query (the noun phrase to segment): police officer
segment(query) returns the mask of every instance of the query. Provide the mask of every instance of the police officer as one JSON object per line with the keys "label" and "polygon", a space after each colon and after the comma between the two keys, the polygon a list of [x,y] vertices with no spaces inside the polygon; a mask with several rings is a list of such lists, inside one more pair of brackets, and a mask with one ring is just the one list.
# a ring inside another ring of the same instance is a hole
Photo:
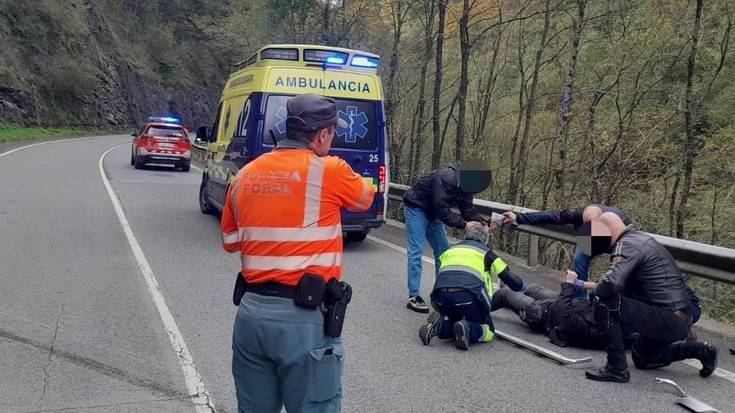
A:
{"label": "police officer", "polygon": [[[490,184],[490,173],[479,160],[471,159],[462,163],[454,162],[447,167],[435,170],[423,176],[407,190],[403,198],[407,255],[407,282],[409,298],[406,307],[416,312],[429,313],[429,308],[419,293],[422,271],[422,259],[425,241],[429,242],[434,254],[436,272],[439,273],[440,257],[449,247],[449,243],[444,225],[464,230],[469,222],[483,222],[483,218],[473,207],[473,194],[480,192]],[[462,215],[457,215],[450,210],[456,206]]]}
{"label": "police officer", "polygon": [[607,242],[597,242],[593,239],[587,246],[582,245],[586,253],[593,256],[608,245],[612,245],[611,264],[606,274],[593,290],[597,303],[595,310],[596,325],[604,332],[607,351],[607,364],[599,370],[585,372],[588,379],[597,381],[628,382],[630,378],[624,347],[624,336],[632,332],[638,333],[639,339],[631,346],[635,366],[642,369],[662,367],[679,360],[694,358],[699,359],[703,366],[699,373],[703,377],[709,377],[717,367],[717,349],[707,342],[685,341],[693,321],[691,316],[693,304],[682,274],[668,251],[651,236],[637,230],[631,225],[626,226],[615,213],[603,213],[597,220],[590,222],[590,234]]}
{"label": "police officer", "polygon": [[341,278],[343,247],[340,210],[366,211],[372,203],[375,191],[340,158],[327,156],[339,121],[334,101],[314,94],[294,96],[287,103],[287,138],[279,142],[274,150],[255,159],[240,170],[229,187],[221,223],[224,249],[229,252],[240,252],[242,266],[238,284],[245,283],[245,292],[240,299],[233,331],[232,347],[233,352],[232,366],[239,412],[279,412],[284,405],[287,412],[336,412],[340,410],[342,393],[341,379],[344,350],[340,338],[326,334],[321,301],[325,288]]}
{"label": "police officer", "polygon": [[493,292],[492,278],[499,278],[515,291],[521,290],[523,283],[521,279],[510,272],[506,263],[495,255],[486,245],[490,230],[497,230],[496,224],[491,223],[489,228],[477,222],[467,223],[464,241],[457,243],[442,254],[441,263],[431,295],[432,306],[437,310],[429,316],[427,323],[420,328],[419,335],[424,344],[428,346],[432,337],[437,336],[442,339],[453,339],[457,348],[467,350],[470,344],[491,341],[494,337],[494,326],[490,315],[491,305],[490,298]]}
{"label": "police officer", "polygon": [[[594,204],[584,207],[554,211],[552,210],[517,214],[511,211],[503,213],[506,218],[505,223],[511,223],[527,225],[545,225],[549,224],[566,225],[573,225],[575,230],[580,228],[583,224],[598,218],[603,212],[611,212],[615,214],[627,225],[634,223],[624,212],[617,208],[604,205]],[[584,282],[589,279],[588,274],[592,257],[584,253],[580,248],[576,248],[573,260],[573,267],[578,278]],[[576,297],[586,298],[588,293],[583,289],[577,289],[574,293]]]}

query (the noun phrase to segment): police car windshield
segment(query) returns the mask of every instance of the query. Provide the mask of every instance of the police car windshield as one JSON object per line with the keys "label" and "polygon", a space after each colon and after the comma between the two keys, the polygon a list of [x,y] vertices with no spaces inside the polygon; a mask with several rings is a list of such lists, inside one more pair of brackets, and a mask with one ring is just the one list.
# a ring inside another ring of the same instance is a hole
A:
{"label": "police car windshield", "polygon": [[[338,127],[331,149],[354,150],[377,150],[377,132],[375,106],[375,102],[369,101],[363,101],[335,99],[339,115],[349,126],[344,129]],[[263,135],[265,144],[274,145],[274,137],[278,141],[286,137],[286,118],[287,114],[286,103],[290,96],[276,95],[269,95],[267,99]]]}
{"label": "police car windshield", "polygon": [[162,127],[156,126],[158,127],[150,127],[146,133],[147,135],[165,137],[184,137],[184,133],[182,128],[170,127]]}

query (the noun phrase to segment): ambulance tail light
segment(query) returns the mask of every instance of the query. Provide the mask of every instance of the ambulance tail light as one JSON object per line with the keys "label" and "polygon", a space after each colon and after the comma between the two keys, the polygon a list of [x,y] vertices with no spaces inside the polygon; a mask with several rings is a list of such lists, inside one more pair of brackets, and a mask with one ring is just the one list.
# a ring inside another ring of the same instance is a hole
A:
{"label": "ambulance tail light", "polygon": [[379,183],[378,188],[378,192],[383,193],[385,192],[385,187],[386,181],[385,183],[386,177],[386,166],[382,164],[379,168],[379,174],[378,179]]}

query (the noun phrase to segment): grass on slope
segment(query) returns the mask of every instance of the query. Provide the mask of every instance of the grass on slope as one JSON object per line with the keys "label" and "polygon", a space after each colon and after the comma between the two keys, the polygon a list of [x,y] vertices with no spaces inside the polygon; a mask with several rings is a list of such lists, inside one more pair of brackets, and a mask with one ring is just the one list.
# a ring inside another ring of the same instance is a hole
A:
{"label": "grass on slope", "polygon": [[42,140],[64,138],[71,138],[75,137],[92,136],[99,134],[110,134],[111,130],[106,130],[87,128],[73,128],[69,127],[57,128],[31,127],[22,127],[17,125],[0,123],[0,143],[12,142],[30,140]]}

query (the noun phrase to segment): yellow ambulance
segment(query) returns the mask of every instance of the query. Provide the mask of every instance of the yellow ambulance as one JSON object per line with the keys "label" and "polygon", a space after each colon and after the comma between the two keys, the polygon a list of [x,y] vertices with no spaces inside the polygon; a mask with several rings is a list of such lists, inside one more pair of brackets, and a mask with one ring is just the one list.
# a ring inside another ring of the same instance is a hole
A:
{"label": "yellow ambulance", "polygon": [[362,51],[342,48],[296,44],[276,44],[263,47],[246,60],[236,65],[225,86],[213,126],[201,126],[197,132],[197,146],[206,147],[203,157],[204,170],[200,187],[199,200],[201,211],[206,214],[215,214],[222,211],[228,184],[240,168],[263,153],[269,152],[286,133],[286,103],[289,97],[299,94],[314,93],[335,99],[340,117],[346,121],[348,128],[338,127],[330,154],[341,157],[349,163],[354,171],[360,174],[375,187],[377,192],[373,205],[364,213],[342,212],[342,224],[347,240],[362,241],[371,229],[381,226],[385,221],[389,176],[386,126],[381,80],[377,73],[380,63],[380,56]]}

